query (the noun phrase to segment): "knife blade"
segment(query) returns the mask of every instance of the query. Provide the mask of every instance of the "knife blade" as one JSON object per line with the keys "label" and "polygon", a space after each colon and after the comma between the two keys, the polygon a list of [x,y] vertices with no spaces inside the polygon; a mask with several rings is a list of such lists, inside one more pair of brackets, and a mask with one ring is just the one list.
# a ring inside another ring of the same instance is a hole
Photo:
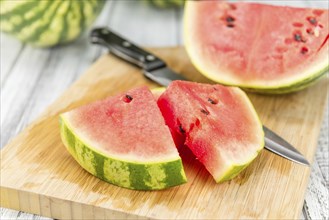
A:
{"label": "knife blade", "polygon": [[301,153],[289,143],[281,137],[275,133],[265,126],[263,126],[263,128],[265,136],[265,148],[270,151],[281,156],[285,158],[293,161],[297,163],[309,166],[311,165],[309,163]]}
{"label": "knife blade", "polygon": [[[168,68],[165,62],[153,54],[140,48],[128,40],[123,38],[106,27],[102,27],[93,29],[90,36],[91,43],[101,45],[107,47],[111,53],[126,61],[127,61],[143,69],[144,76],[153,81],[163,86],[168,86],[173,80],[189,80],[169,68]],[[289,143],[268,128],[263,126],[265,137],[265,149],[266,149],[282,157],[297,163],[309,166],[310,164],[300,152]]]}

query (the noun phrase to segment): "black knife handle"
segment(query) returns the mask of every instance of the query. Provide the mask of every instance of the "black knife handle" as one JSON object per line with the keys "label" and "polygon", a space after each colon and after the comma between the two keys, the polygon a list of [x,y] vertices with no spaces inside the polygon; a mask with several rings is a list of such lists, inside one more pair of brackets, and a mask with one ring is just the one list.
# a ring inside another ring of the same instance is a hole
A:
{"label": "black knife handle", "polygon": [[107,47],[110,51],[110,52],[119,57],[144,69],[144,70],[149,71],[160,68],[166,66],[165,62],[164,62],[159,58],[152,54],[140,48],[129,41],[116,34],[109,29],[105,27],[97,28],[92,30],[90,37],[90,41],[94,44],[99,44]]}

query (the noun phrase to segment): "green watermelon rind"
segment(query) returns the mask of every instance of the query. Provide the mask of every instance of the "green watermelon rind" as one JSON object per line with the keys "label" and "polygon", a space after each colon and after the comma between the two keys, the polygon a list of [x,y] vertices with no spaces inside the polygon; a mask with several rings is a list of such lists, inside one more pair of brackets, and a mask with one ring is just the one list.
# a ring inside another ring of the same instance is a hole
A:
{"label": "green watermelon rind", "polygon": [[61,41],[64,44],[73,40],[77,38],[80,34],[82,29],[80,23],[80,22],[83,18],[82,14],[80,14],[80,7],[82,7],[83,2],[72,2],[71,8],[67,14],[66,18],[65,19],[65,26],[64,30],[66,30],[66,31],[65,35],[62,36]]}
{"label": "green watermelon rind", "polygon": [[[38,46],[38,43],[34,43],[36,42],[40,42],[39,38],[40,38],[41,34],[48,29],[56,14],[56,13],[61,6],[61,2],[53,2],[55,3],[50,5],[50,6],[45,12],[42,17],[39,18],[38,21],[25,26],[26,27],[22,28],[20,32],[16,32],[15,35],[16,38],[23,42],[28,43],[28,42],[32,44],[33,45]],[[47,44],[51,44],[51,40],[49,38]],[[50,18],[47,21],[46,18]],[[29,32],[32,30],[33,28],[33,32]]]}
{"label": "green watermelon rind", "polygon": [[[11,27],[13,28],[9,31],[6,31],[13,34],[14,35],[15,35],[19,34],[20,30],[26,26],[26,24],[31,24],[38,21],[38,20],[42,18],[47,11],[48,10],[49,10],[54,2],[50,2],[52,3],[46,4],[45,3],[44,7],[41,7],[41,3],[38,7],[39,8],[34,8],[35,11],[36,9],[38,13],[35,13],[31,18],[31,16],[27,19],[23,21],[19,24],[17,24],[14,26]],[[27,13],[23,14],[25,15],[21,15],[23,18],[23,16],[25,17]]]}
{"label": "green watermelon rind", "polygon": [[183,7],[185,2],[185,0],[144,0],[144,2],[150,4],[154,7],[162,9],[170,8],[174,8]]}
{"label": "green watermelon rind", "polygon": [[[32,16],[32,17],[27,14],[32,13],[28,9],[28,8],[24,9],[28,12],[25,13],[13,14],[13,12],[9,12],[11,16],[7,19],[5,19],[1,13],[0,15],[1,19],[0,20],[0,29],[1,31],[15,36],[15,37],[19,36],[23,29],[26,28],[30,29],[31,26],[40,23],[40,19],[42,19],[49,11],[53,9],[55,4],[56,8],[55,9],[60,5],[60,2],[51,2],[48,4],[41,2],[34,9],[33,13],[37,12],[37,13]],[[14,21],[18,19],[20,22]],[[21,40],[24,42],[22,39],[18,39]]]}
{"label": "green watermelon rind", "polygon": [[[27,12],[35,6],[37,6],[38,2],[38,1],[29,1],[25,2],[24,2],[20,5],[19,5],[11,10],[3,13],[4,12],[0,12],[0,20],[9,19],[13,16],[17,15],[21,15],[25,13],[23,12]],[[3,5],[3,2],[0,2],[0,4],[2,3]]]}
{"label": "green watermelon rind", "polygon": [[[79,1],[81,2],[70,0],[72,1],[49,1],[49,7],[46,7],[42,12],[40,10],[38,1],[28,2],[23,4],[19,4],[17,7],[13,7],[12,9],[1,14],[0,22],[1,24],[0,30],[9,34],[15,37],[24,43],[26,43],[36,47],[52,47],[61,44],[65,44],[71,42],[79,37],[95,20],[104,6],[106,2],[105,0],[97,0]],[[58,10],[63,4],[69,4],[70,8],[74,3],[74,6],[79,13],[80,25],[72,24],[68,15],[72,16],[72,12],[69,9],[63,12]],[[32,18],[24,19],[26,14],[31,12],[30,7],[35,6],[32,10],[39,10]],[[49,15],[49,10],[52,5],[56,5],[56,8],[51,8],[54,13],[50,16],[44,17],[45,13]],[[15,23],[10,20],[16,18],[20,20],[20,23]],[[36,29],[31,29],[32,25]],[[5,5],[6,1],[1,2]],[[54,27],[50,26],[54,23]],[[14,13],[19,12],[21,13]]]}
{"label": "green watermelon rind", "polygon": [[314,85],[319,80],[327,75],[329,68],[329,66],[327,66],[327,67],[315,74],[297,83],[292,84],[289,86],[285,86],[274,88],[263,89],[259,88],[255,89],[254,87],[244,87],[243,89],[247,91],[253,92],[257,92],[265,94],[285,94],[299,91],[311,86],[312,85]]}
{"label": "green watermelon rind", "polygon": [[193,49],[195,42],[190,42],[189,37],[189,26],[188,24],[190,16],[191,10],[188,10],[188,5],[184,12],[184,17],[183,21],[184,25],[183,35],[186,49],[188,55],[192,63],[197,70],[203,75],[215,82],[228,86],[238,87],[247,91],[264,94],[285,94],[302,90],[312,85],[320,79],[324,75],[326,74],[329,69],[329,62],[327,57],[324,57],[319,63],[321,64],[315,64],[312,69],[316,66],[315,71],[308,71],[307,74],[303,74],[300,78],[296,77],[293,79],[289,79],[285,81],[279,82],[278,81],[277,85],[271,85],[267,86],[254,83],[255,84],[234,83],[224,80],[213,71],[210,72],[206,70],[206,64],[202,64],[199,60],[197,53],[198,52]]}
{"label": "green watermelon rind", "polygon": [[[218,183],[224,182],[232,179],[239,175],[242,171],[250,165],[258,155],[260,153],[264,146],[257,151],[257,152],[254,157],[252,157],[249,161],[244,164],[238,165],[240,164],[233,164],[221,177],[216,179],[215,181]],[[265,143],[264,144],[265,146]]]}
{"label": "green watermelon rind", "polygon": [[187,182],[186,176],[183,167],[181,158],[179,156],[169,161],[149,162],[142,163],[142,162],[129,161],[107,155],[95,148],[86,144],[79,136],[74,133],[74,129],[70,128],[69,123],[62,114],[60,117],[60,130],[62,140],[68,151],[73,157],[86,171],[99,178],[114,185],[130,189],[141,190],[159,190],[174,186],[176,186]]}

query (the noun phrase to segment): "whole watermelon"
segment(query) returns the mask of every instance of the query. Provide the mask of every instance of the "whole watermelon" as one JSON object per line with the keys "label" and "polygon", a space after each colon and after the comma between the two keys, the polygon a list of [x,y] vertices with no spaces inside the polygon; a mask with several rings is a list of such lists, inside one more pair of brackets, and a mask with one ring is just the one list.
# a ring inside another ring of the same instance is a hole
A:
{"label": "whole watermelon", "polygon": [[160,8],[167,8],[182,7],[184,4],[185,0],[144,0],[148,3],[149,3],[154,6]]}
{"label": "whole watermelon", "polygon": [[72,41],[81,35],[85,29],[89,27],[98,15],[105,4],[105,0],[41,0],[0,0],[0,30],[14,36],[23,42],[40,47],[49,47],[65,43]]}

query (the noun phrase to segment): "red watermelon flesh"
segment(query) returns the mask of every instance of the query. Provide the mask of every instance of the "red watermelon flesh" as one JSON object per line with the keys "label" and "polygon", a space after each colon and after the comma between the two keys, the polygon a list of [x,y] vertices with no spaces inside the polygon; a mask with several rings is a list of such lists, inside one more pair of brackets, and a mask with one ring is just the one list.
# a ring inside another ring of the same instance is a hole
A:
{"label": "red watermelon flesh", "polygon": [[328,39],[329,33],[329,11],[325,9],[298,8],[249,3],[230,3],[223,1],[189,1],[186,6],[185,13],[185,42],[188,53],[196,67],[204,74],[215,81],[230,85],[234,85],[248,88],[269,89],[292,86],[296,83],[306,82],[328,69],[329,61]]}
{"label": "red watermelon flesh", "polygon": [[262,126],[252,105],[244,92],[237,88],[203,84],[181,81],[174,81],[158,99],[158,105],[164,117],[167,124],[170,128],[176,143],[183,143],[189,147],[198,159],[212,175],[217,182],[233,178],[237,174],[255,158],[264,145],[264,136]]}
{"label": "red watermelon flesh", "polygon": [[[175,158],[179,158],[177,150],[171,136],[168,128],[165,124],[164,120],[152,94],[146,86],[141,88],[134,89],[119,95],[81,107],[77,110],[69,112],[64,114],[65,119],[70,122],[70,127],[75,128],[76,135],[83,137],[85,142],[105,153],[121,159],[125,159],[129,161],[144,162],[154,162],[158,160],[170,160]],[[108,131],[105,136],[104,131]]]}

